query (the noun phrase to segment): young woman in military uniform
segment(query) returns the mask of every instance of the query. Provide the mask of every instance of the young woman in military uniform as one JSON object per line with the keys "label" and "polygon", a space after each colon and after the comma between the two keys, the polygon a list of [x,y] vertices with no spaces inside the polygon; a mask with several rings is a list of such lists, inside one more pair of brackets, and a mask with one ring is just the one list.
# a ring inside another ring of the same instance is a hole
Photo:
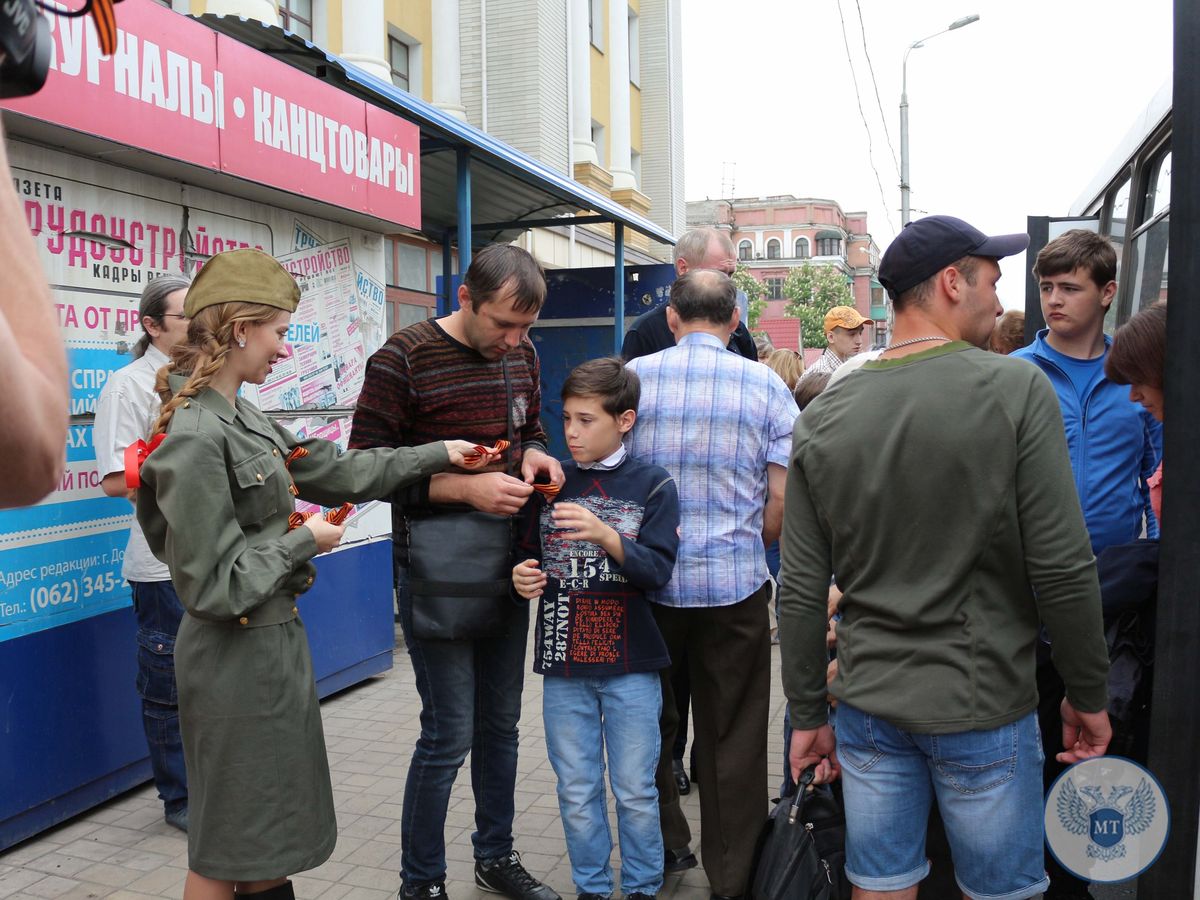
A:
{"label": "young woman in military uniform", "polygon": [[452,466],[478,468],[493,460],[491,454],[466,465],[473,445],[461,440],[395,449],[340,452],[332,442],[298,439],[236,395],[243,382],[261,384],[288,350],[285,340],[290,316],[300,299],[296,282],[273,258],[255,249],[216,254],[204,267],[188,291],[184,311],[190,319],[188,339],[177,346],[156,385],[164,403],[154,433],[167,435],[144,459],[136,511],[153,553],[167,562],[186,612],[176,645],[179,708],[190,794],[189,867],[184,900],[254,896],[279,900],[295,896],[285,876],[323,864],[334,849],[337,830],[327,758],[307,637],[294,603],[313,583],[315,570],[309,559],[338,545],[343,529],[316,516],[289,531],[293,495],[326,506],[387,496],[396,488]]}

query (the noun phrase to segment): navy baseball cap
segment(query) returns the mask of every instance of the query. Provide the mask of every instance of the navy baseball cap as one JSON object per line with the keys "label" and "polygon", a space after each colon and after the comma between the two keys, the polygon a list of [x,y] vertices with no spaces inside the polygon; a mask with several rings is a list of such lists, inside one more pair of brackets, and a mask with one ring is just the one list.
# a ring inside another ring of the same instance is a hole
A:
{"label": "navy baseball cap", "polygon": [[994,236],[986,235],[963,220],[951,216],[933,215],[908,223],[884,253],[879,267],[878,278],[893,300],[962,257],[970,255],[997,259],[1023,252],[1029,245],[1029,236],[1025,233]]}

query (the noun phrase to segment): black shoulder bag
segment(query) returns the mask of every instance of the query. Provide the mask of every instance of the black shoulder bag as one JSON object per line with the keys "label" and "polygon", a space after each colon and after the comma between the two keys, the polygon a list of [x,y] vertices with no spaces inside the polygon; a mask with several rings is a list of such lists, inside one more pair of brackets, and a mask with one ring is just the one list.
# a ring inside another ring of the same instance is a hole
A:
{"label": "black shoulder bag", "polygon": [[[512,557],[512,517],[490,514],[468,507],[445,507],[408,518],[409,542],[409,587],[411,596],[413,637],[424,640],[469,640],[505,634],[513,606],[510,596]],[[506,357],[502,362],[506,393],[507,438],[509,442],[507,469],[513,469],[514,433],[512,418],[512,386]]]}
{"label": "black shoulder bag", "polygon": [[810,767],[802,775],[795,794],[780,798],[769,815],[760,835],[751,875],[750,900],[850,900],[851,887],[845,876],[845,819],[839,804],[827,786],[817,786],[810,789],[815,772]]}

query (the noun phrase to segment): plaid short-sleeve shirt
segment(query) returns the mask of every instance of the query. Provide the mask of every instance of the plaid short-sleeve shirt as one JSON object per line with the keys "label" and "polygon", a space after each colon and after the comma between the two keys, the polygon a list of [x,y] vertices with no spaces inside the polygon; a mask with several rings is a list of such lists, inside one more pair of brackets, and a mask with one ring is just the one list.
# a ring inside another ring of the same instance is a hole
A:
{"label": "plaid short-sleeve shirt", "polygon": [[674,477],[679,492],[681,517],[680,546],[673,577],[665,589],[647,595],[655,602],[674,607],[724,606],[742,601],[762,585],[768,575],[761,535],[767,492],[767,465],[787,466],[798,408],[784,382],[768,367],[727,351],[716,336],[696,331],[683,337],[677,346],[628,362],[642,383],[637,422],[626,442],[632,456],[663,467]]}

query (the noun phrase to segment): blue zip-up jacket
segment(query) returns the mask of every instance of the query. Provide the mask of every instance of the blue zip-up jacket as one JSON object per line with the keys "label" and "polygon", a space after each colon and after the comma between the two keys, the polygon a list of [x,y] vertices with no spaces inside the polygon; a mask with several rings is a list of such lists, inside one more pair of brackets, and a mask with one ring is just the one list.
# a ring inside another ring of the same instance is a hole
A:
{"label": "blue zip-up jacket", "polygon": [[[1161,426],[1138,404],[1129,399],[1128,387],[1115,384],[1102,376],[1081,405],[1069,376],[1049,357],[1045,341],[1049,329],[1041,329],[1033,343],[1010,354],[1034,363],[1048,376],[1056,392],[1064,421],[1069,453],[1078,494],[1095,554],[1105,548],[1139,539],[1145,515],[1148,538],[1158,538],[1160,529],[1151,507],[1147,482],[1161,459]],[[1105,334],[1106,355],[1112,339]]]}

